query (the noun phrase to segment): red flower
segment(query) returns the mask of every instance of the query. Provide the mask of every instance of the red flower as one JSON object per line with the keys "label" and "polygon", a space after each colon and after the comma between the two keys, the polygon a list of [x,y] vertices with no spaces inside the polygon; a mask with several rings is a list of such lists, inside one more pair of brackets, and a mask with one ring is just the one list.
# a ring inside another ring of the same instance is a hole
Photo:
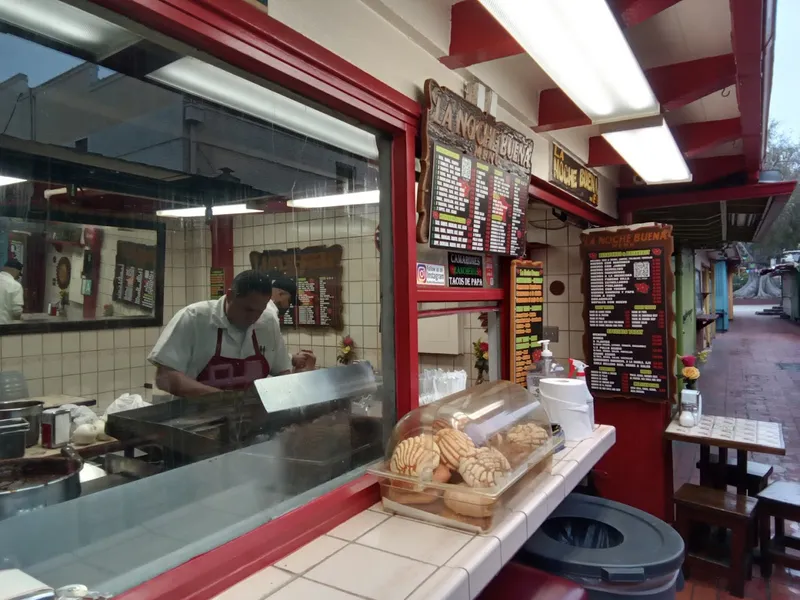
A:
{"label": "red flower", "polygon": [[489,349],[489,344],[486,342],[482,342],[480,345],[480,350],[483,352],[487,352]]}
{"label": "red flower", "polygon": [[694,367],[696,363],[696,358],[692,355],[689,355],[681,357],[681,361],[684,367]]}
{"label": "red flower", "polygon": [[343,345],[346,346],[351,346],[351,348],[354,344],[352,338],[349,336],[345,336],[347,337],[343,338]]}

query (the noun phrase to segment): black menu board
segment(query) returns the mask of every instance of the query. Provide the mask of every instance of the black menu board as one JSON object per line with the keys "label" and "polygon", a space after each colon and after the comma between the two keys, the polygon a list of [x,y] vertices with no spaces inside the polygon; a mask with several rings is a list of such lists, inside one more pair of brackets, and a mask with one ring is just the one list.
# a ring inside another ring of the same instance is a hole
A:
{"label": "black menu board", "polygon": [[524,253],[529,181],[532,167],[533,140],[494,118],[452,91],[429,79],[425,85],[425,100],[423,114],[421,168],[417,199],[417,241],[438,248],[519,256]]}
{"label": "black menu board", "polygon": [[528,200],[528,182],[524,179],[440,145],[434,145],[433,178],[431,184],[431,220],[430,247],[493,253],[516,256],[523,253],[526,208]]}
{"label": "black menu board", "polygon": [[271,250],[250,253],[251,268],[271,274],[275,278],[279,276],[291,279],[295,284],[298,303],[291,305],[281,318],[281,325],[285,327],[328,328],[340,331],[344,328],[343,317],[342,286],[342,247],[337,245],[275,251]]}
{"label": "black menu board", "polygon": [[582,234],[581,252],[583,263],[584,318],[585,322],[584,347],[589,369],[586,382],[595,396],[639,398],[654,400],[670,400],[676,388],[675,369],[675,340],[671,333],[674,320],[671,296],[675,285],[670,260],[673,248],[672,229],[669,225],[648,224],[623,228],[593,229]]}
{"label": "black menu board", "polygon": [[152,246],[124,241],[118,241],[115,265],[115,275],[113,284],[112,299],[118,301],[148,309],[154,308],[155,304],[156,263],[156,246]]}
{"label": "black menu board", "polygon": [[543,336],[543,263],[525,260],[513,260],[511,268],[511,346],[510,351],[511,381],[526,387],[528,369],[535,359],[534,354],[540,350],[539,343]]}

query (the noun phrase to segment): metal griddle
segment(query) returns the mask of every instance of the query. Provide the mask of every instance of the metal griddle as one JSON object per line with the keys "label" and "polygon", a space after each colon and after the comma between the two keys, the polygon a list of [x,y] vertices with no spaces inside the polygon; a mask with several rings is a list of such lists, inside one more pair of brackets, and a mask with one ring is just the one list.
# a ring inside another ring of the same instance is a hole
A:
{"label": "metal griddle", "polygon": [[[260,380],[245,392],[225,392],[194,398],[178,398],[164,403],[108,415],[106,432],[128,446],[157,445],[163,449],[165,468],[172,468],[251,446],[257,453],[283,460],[305,461],[320,464],[343,460],[342,456],[372,456],[373,439],[379,448],[381,440],[381,422],[376,419],[349,416],[350,403],[355,398],[374,393],[377,389],[373,372],[368,365],[359,364]],[[342,429],[331,429],[327,439],[321,426],[311,427],[317,437],[315,441],[303,444],[311,429],[303,426],[331,414],[346,414],[350,429],[349,443],[342,445]],[[279,436],[281,440],[264,451],[262,444]],[[281,397],[286,398],[286,408],[281,410]],[[273,408],[268,414],[265,404]],[[334,444],[338,451],[332,452]]]}

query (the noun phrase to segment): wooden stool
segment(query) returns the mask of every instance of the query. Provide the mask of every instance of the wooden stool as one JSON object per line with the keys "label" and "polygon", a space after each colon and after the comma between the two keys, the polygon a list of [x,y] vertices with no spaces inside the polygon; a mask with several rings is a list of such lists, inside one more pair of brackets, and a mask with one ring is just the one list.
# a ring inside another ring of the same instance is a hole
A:
{"label": "wooden stool", "polygon": [[[756,496],[769,485],[769,479],[773,472],[773,466],[767,464],[751,461],[747,461],[747,494],[751,496]],[[724,471],[722,479],[728,486],[737,486],[737,458],[732,455],[727,458],[727,464]],[[711,453],[710,458],[709,473],[701,473],[701,480],[718,481],[721,479],[717,476],[719,468],[719,456]],[[701,469],[701,464],[698,460],[696,467]]]}
{"label": "wooden stool", "polygon": [[[684,565],[684,575],[688,580],[692,568],[697,567],[708,573],[727,578],[729,591],[733,596],[744,597],[745,580],[750,578],[752,559],[750,539],[752,534],[756,513],[757,499],[687,483],[682,486],[674,496],[676,507],[676,526],[684,541],[687,553]],[[731,530],[731,553],[728,566],[692,552],[690,545],[692,525],[702,523]]]}
{"label": "wooden stool", "polygon": [[[785,565],[794,569],[800,569],[800,558],[787,554],[785,550],[788,547],[800,551],[800,538],[785,535],[784,520],[800,522],[800,484],[792,482],[779,481],[770,485],[758,495],[759,505],[759,536],[761,548],[761,571],[763,577],[770,577],[773,563]],[[775,522],[775,536],[771,537],[771,521],[773,517]]]}

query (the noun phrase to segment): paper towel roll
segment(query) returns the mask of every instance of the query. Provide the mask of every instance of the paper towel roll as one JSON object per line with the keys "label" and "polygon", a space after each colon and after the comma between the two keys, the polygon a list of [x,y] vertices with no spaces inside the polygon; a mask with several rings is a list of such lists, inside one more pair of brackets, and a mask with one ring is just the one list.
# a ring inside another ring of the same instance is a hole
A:
{"label": "paper towel roll", "polygon": [[557,378],[545,378],[540,381],[540,390],[542,394],[566,403],[579,404],[587,404],[587,395],[585,382],[579,379]]}

